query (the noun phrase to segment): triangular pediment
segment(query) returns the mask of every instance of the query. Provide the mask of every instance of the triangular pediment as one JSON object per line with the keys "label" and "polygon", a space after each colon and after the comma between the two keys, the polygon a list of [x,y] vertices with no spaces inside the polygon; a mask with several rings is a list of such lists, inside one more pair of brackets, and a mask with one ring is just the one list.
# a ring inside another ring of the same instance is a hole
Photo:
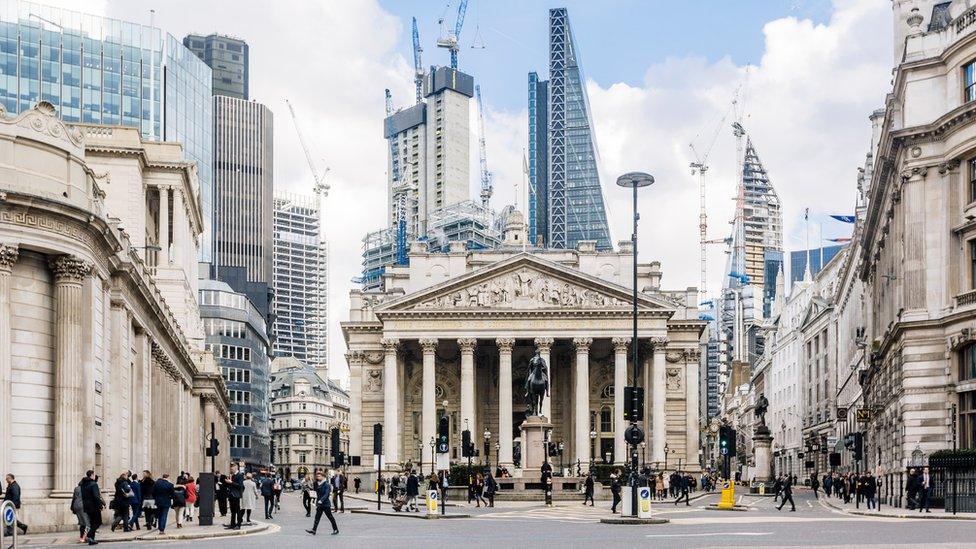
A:
{"label": "triangular pediment", "polygon": [[[524,253],[405,296],[377,308],[376,313],[406,311],[423,311],[477,309],[518,310],[575,309],[588,310],[631,310],[633,297],[630,289],[583,273],[572,268]],[[641,293],[638,297],[638,309],[645,310],[674,311],[678,305],[658,296]]]}

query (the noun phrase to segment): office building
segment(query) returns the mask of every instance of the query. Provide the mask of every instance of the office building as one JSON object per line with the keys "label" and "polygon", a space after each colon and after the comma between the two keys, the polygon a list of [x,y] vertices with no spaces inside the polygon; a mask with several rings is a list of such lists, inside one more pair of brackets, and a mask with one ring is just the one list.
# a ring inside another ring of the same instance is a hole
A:
{"label": "office building", "polygon": [[821,268],[832,260],[834,256],[844,249],[844,245],[837,245],[805,250],[789,251],[790,261],[790,282],[791,284],[803,279],[806,273],[808,259],[810,266],[810,273],[811,277],[815,276],[820,272]]}
{"label": "office building", "polygon": [[200,258],[207,262],[211,256],[212,139],[211,70],[173,37],[149,26],[16,0],[3,0],[0,4],[0,66],[4,67],[0,80],[0,101],[8,113],[18,113],[29,109],[40,100],[49,101],[65,122],[134,127],[147,139],[182,142],[185,159],[195,163],[201,190],[205,229],[200,252]]}
{"label": "office building", "polygon": [[[544,246],[553,248],[574,249],[580,240],[595,240],[600,251],[612,248],[606,211],[598,171],[598,155],[578,49],[565,8],[550,9],[549,40],[549,81],[540,81],[534,72],[529,75],[529,147],[535,158],[534,164],[530,164],[530,203],[529,210],[531,239],[534,223],[536,239],[543,224],[536,220],[546,214],[547,234],[543,235]],[[543,123],[546,130],[544,137],[540,134]]]}
{"label": "office building", "polygon": [[[783,251],[783,225],[780,201],[776,192],[752,142],[751,138],[747,138],[743,161],[742,182],[744,194],[744,222],[743,229],[744,273],[748,278],[748,283],[766,289],[767,251]],[[768,287],[775,288],[775,281],[771,281]],[[772,267],[773,274],[778,271]]]}
{"label": "office building", "polygon": [[212,84],[213,94],[245,100],[249,99],[249,46],[244,40],[230,36],[214,33],[209,35],[191,34],[183,38],[183,45],[195,54],[211,68],[213,77]]}
{"label": "office building", "polygon": [[230,460],[242,462],[251,470],[271,465],[269,422],[267,401],[268,395],[270,359],[270,341],[265,318],[243,293],[237,292],[226,283],[215,280],[200,280],[200,312],[204,326],[206,347],[212,351],[228,391],[230,423]]}
{"label": "office building", "polygon": [[294,357],[316,370],[324,380],[328,378],[328,276],[327,249],[320,237],[320,209],[317,197],[282,193],[274,193],[274,266],[273,287],[275,298],[273,304],[275,342],[273,346],[275,357]]}

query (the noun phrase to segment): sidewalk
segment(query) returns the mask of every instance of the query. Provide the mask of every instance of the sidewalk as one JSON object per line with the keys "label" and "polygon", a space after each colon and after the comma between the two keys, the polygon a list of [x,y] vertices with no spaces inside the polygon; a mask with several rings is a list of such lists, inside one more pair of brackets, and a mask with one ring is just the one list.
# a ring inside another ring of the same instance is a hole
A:
{"label": "sidewalk", "polygon": [[[102,543],[144,541],[167,541],[205,539],[256,534],[271,531],[277,531],[279,527],[271,523],[255,522],[249,526],[245,526],[238,530],[225,530],[219,516],[215,518],[214,526],[200,526],[195,522],[185,524],[183,528],[177,529],[175,522],[168,524],[167,532],[160,536],[157,530],[141,530],[129,532],[117,531],[111,533],[110,524],[104,524],[97,533],[97,542]],[[78,545],[78,532],[76,528],[69,532],[63,532],[39,534],[30,534],[18,537],[18,544],[25,547],[56,545]]]}
{"label": "sidewalk", "polygon": [[955,514],[947,513],[942,509],[932,509],[931,513],[919,512],[917,509],[913,511],[906,508],[893,507],[882,505],[880,511],[867,509],[865,502],[862,500],[860,508],[856,507],[853,498],[849,504],[844,504],[842,499],[826,497],[822,493],[818,499],[822,504],[833,509],[854,515],[869,516],[878,516],[896,518],[921,519],[944,520],[976,520],[976,513],[962,512]]}

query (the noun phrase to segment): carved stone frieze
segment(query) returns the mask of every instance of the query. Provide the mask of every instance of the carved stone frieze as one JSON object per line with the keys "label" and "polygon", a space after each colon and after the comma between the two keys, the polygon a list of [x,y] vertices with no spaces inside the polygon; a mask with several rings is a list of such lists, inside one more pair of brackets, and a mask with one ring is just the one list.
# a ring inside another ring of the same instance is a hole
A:
{"label": "carved stone frieze", "polygon": [[55,217],[34,212],[3,210],[0,214],[0,222],[11,223],[55,233],[83,243],[90,249],[97,249],[95,241],[87,231],[83,230],[80,226]]}
{"label": "carved stone frieze", "polygon": [[666,386],[668,391],[677,391],[682,389],[682,373],[680,369],[674,368],[668,368],[666,371]]}
{"label": "carved stone frieze", "polygon": [[682,360],[683,356],[682,351],[678,350],[670,350],[666,352],[666,358],[667,362],[672,363],[676,363]]}
{"label": "carved stone frieze", "polygon": [[421,302],[411,308],[416,309],[490,308],[505,309],[580,308],[585,309],[625,308],[630,306],[630,302],[572,283],[561,280],[539,271],[524,267],[520,270],[504,274],[493,279],[473,284]]}
{"label": "carved stone frieze", "polygon": [[367,368],[364,374],[363,389],[364,393],[380,393],[383,389],[383,373],[381,369],[377,368]]}

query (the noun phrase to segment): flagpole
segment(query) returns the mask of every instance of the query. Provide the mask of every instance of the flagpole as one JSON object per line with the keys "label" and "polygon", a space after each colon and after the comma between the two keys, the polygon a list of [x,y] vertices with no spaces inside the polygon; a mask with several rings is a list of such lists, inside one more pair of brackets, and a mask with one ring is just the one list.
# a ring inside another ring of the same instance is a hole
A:
{"label": "flagpole", "polygon": [[[806,257],[806,270],[811,273],[811,279],[812,277],[812,269],[810,263],[811,259],[809,243],[809,208],[805,208],[805,221]],[[804,273],[804,279],[806,274]]]}
{"label": "flagpole", "polygon": [[819,269],[822,270],[824,267],[823,250],[824,246],[823,233],[823,226],[822,221],[819,224],[819,247],[820,261],[820,265]]}

